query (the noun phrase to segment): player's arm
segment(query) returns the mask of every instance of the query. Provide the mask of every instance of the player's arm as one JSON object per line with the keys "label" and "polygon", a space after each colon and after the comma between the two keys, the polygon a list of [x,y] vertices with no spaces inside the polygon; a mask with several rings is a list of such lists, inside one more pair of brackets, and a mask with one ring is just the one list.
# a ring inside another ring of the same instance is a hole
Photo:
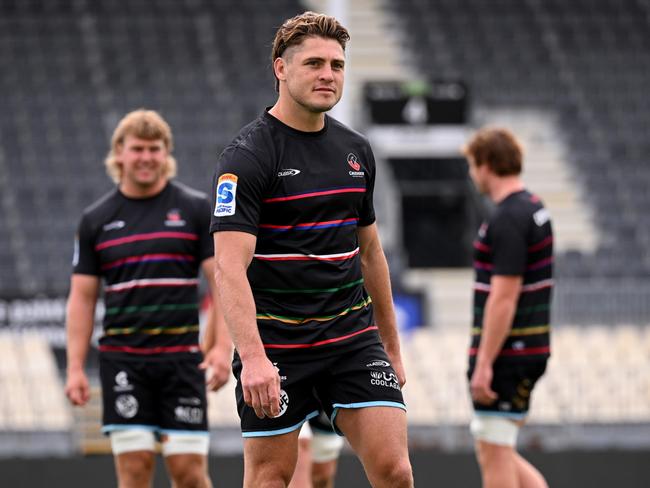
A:
{"label": "player's arm", "polygon": [[93,331],[95,309],[99,291],[99,277],[93,275],[73,274],[71,280],[71,288],[67,304],[66,323],[67,351],[67,377],[65,391],[68,398],[73,405],[85,405],[90,397],[89,383],[84,369]]}
{"label": "player's arm", "polygon": [[242,363],[242,372],[240,378],[245,402],[254,409],[258,417],[279,415],[279,401],[280,379],[277,370],[267,357],[257,326],[255,305],[251,288],[247,276],[247,270],[253,258],[257,238],[249,233],[237,231],[214,232],[215,264],[215,275],[220,303],[231,336]]}
{"label": "player's arm", "polygon": [[406,381],[401,359],[400,344],[392,296],[388,264],[380,241],[376,223],[358,228],[358,235],[361,258],[362,273],[365,286],[372,300],[375,319],[384,348],[391,359],[392,364],[402,387]]}
{"label": "player's arm", "polygon": [[200,367],[208,370],[206,382],[210,390],[215,391],[227,383],[229,377],[232,354],[232,343],[219,302],[215,277],[214,258],[208,258],[202,262],[201,267],[207,281],[212,299],[211,304],[207,312],[206,329],[202,346],[205,358]]}
{"label": "player's arm", "polygon": [[490,285],[490,292],[485,305],[480,344],[477,352],[475,369],[470,384],[473,399],[480,403],[490,404],[498,397],[491,388],[492,376],[492,366],[510,332],[516,310],[517,303],[523,281],[523,277],[519,275],[492,275]]}

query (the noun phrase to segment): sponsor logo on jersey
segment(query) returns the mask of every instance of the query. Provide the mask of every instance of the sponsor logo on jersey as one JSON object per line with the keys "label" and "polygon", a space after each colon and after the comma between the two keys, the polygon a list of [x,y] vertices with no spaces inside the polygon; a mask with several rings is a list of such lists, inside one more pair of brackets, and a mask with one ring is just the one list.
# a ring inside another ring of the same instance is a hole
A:
{"label": "sponsor logo on jersey", "polygon": [[278,177],[293,176],[295,176],[301,173],[301,171],[297,169],[293,169],[292,168],[288,169],[282,169],[277,173]]}
{"label": "sponsor logo on jersey", "polygon": [[115,403],[115,409],[118,415],[124,418],[133,418],[137,414],[139,407],[138,401],[134,396],[129,394],[130,395],[121,395],[116,398]]}
{"label": "sponsor logo on jersey", "polygon": [[73,256],[72,263],[73,266],[77,266],[79,262],[79,239],[78,235],[75,235],[74,244]]}
{"label": "sponsor logo on jersey", "polygon": [[133,391],[134,387],[129,381],[127,372],[123,371],[116,373],[115,380],[116,385],[112,388],[116,392],[120,392]]}
{"label": "sponsor logo on jersey", "polygon": [[173,208],[168,211],[166,216],[165,225],[171,227],[181,227],[186,225],[186,221],[182,219],[181,213],[179,209]]}
{"label": "sponsor logo on jersey", "polygon": [[366,367],[370,368],[375,367],[390,367],[390,363],[384,360],[379,359],[375,359],[366,365]]}
{"label": "sponsor logo on jersey", "polygon": [[541,208],[533,214],[533,218],[536,224],[541,227],[542,226],[550,220],[550,215],[547,209],[545,208]]}
{"label": "sponsor logo on jersey", "polygon": [[288,410],[289,402],[289,397],[287,393],[283,390],[280,390],[280,397],[279,401],[280,411],[278,415],[273,418],[276,418],[281,417]]}
{"label": "sponsor logo on jersey", "polygon": [[353,153],[349,153],[347,156],[347,161],[349,165],[353,171],[349,171],[349,175],[353,177],[365,177],[365,172],[361,170],[361,166],[358,160],[358,157]]}
{"label": "sponsor logo on jersey", "polygon": [[214,212],[214,216],[218,217],[231,216],[235,214],[236,208],[236,196],[238,176],[230,173],[224,173],[218,179],[216,193],[216,204]]}
{"label": "sponsor logo on jersey", "polygon": [[117,220],[106,224],[102,227],[104,231],[116,230],[119,229],[124,228],[126,224],[123,220]]}
{"label": "sponsor logo on jersey", "polygon": [[488,226],[486,223],[482,223],[478,231],[478,235],[480,238],[484,238],[486,234]]}

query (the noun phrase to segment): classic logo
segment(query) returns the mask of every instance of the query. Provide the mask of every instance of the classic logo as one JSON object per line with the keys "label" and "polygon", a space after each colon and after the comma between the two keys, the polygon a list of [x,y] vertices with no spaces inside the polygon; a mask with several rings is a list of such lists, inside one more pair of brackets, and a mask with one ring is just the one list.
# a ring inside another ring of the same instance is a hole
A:
{"label": "classic logo", "polygon": [[186,221],[182,219],[180,210],[175,208],[168,210],[166,217],[165,225],[171,227],[180,227],[185,225]]}
{"label": "classic logo", "polygon": [[214,216],[218,217],[231,216],[235,214],[236,206],[236,194],[238,177],[234,174],[226,173],[220,176],[217,183],[216,196],[216,204],[214,212]]}
{"label": "classic logo", "polygon": [[124,418],[133,418],[137,414],[139,406],[137,399],[132,395],[121,395],[116,398],[115,403],[115,409],[118,414],[119,415]]}
{"label": "classic logo", "polygon": [[365,365],[369,368],[374,367],[390,367],[390,363],[384,360],[376,359]]}
{"label": "classic logo", "polygon": [[351,168],[355,171],[359,171],[361,168],[361,166],[356,155],[353,153],[349,153],[347,157],[347,161]]}
{"label": "classic logo", "polygon": [[119,229],[125,227],[125,222],[121,220],[118,220],[114,221],[104,225],[103,228],[104,231],[107,231]]}
{"label": "classic logo", "polygon": [[295,176],[301,173],[301,171],[297,169],[282,169],[277,173],[278,177],[293,176]]}

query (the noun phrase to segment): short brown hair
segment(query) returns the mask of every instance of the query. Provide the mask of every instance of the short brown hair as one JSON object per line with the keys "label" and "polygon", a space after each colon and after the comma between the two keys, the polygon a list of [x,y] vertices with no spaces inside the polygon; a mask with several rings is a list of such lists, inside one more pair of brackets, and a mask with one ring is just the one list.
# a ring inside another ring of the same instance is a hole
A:
{"label": "short brown hair", "polygon": [[[305,38],[316,36],[336,40],[345,52],[346,43],[351,39],[347,29],[340,24],[336,18],[310,11],[306,11],[285,21],[276,33],[272,49],[272,66],[277,58],[281,57],[288,47],[301,44]],[[279,82],[274,72],[276,92],[279,88]]]}
{"label": "short brown hair", "polygon": [[130,135],[146,140],[162,140],[168,152],[167,163],[165,170],[165,177],[172,178],[176,175],[177,165],[176,161],[171,154],[173,147],[173,138],[170,126],[162,117],[158,112],[151,110],[139,109],[129,113],[121,119],[113,133],[111,143],[111,148],[105,160],[105,165],[108,174],[115,183],[119,184],[122,176],[122,169],[115,157],[118,147],[122,145],[126,137]]}
{"label": "short brown hair", "polygon": [[506,129],[487,127],[478,131],[463,148],[463,155],[473,158],[474,163],[478,166],[485,164],[498,176],[518,175],[522,172],[523,154],[523,150],[522,146],[513,133]]}

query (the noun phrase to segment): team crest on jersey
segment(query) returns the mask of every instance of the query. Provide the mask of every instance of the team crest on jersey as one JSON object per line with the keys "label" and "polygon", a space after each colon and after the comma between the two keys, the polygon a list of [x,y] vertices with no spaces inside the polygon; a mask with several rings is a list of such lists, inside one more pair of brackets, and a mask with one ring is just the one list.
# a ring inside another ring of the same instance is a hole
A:
{"label": "team crest on jersey", "polygon": [[480,238],[484,238],[486,235],[487,230],[488,226],[486,223],[482,223],[478,231],[478,235]]}
{"label": "team crest on jersey", "polygon": [[181,213],[179,209],[173,208],[168,211],[166,216],[165,225],[171,227],[181,227],[186,225],[186,221],[182,219]]}
{"label": "team crest on jersey", "polygon": [[353,177],[365,177],[365,172],[361,170],[361,165],[359,161],[357,156],[353,153],[349,153],[347,156],[347,161],[348,165],[352,168],[352,171],[349,171],[349,175]]}
{"label": "team crest on jersey", "polygon": [[230,173],[226,173],[221,175],[218,179],[216,191],[216,204],[214,212],[214,216],[218,217],[231,216],[235,214],[236,208],[236,196],[238,176]]}

